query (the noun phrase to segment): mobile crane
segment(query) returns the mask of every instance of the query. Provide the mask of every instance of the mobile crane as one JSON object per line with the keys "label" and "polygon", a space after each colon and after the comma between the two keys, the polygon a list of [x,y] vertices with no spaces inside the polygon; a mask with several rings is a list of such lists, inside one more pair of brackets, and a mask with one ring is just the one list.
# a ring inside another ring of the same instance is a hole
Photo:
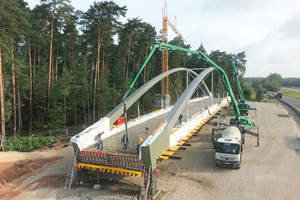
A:
{"label": "mobile crane", "polygon": [[[225,82],[225,86],[228,92],[232,102],[235,112],[236,116],[230,119],[230,124],[228,125],[217,127],[212,129],[212,136],[214,137],[215,133],[222,130],[222,137],[218,139],[216,143],[215,162],[216,166],[223,166],[223,165],[236,167],[238,170],[241,166],[241,157],[243,149],[243,145],[245,142],[245,135],[246,133],[251,135],[257,137],[257,146],[259,146],[259,131],[258,127],[255,127],[254,122],[250,120],[250,116],[245,116],[241,117],[241,113],[237,102],[235,98],[227,75],[224,70],[215,63],[208,57],[200,51],[194,51],[180,47],[163,43],[161,43],[156,46],[161,50],[163,47],[165,51],[172,50],[178,50],[197,55],[198,59],[202,59],[207,62],[213,65],[213,67],[221,73],[221,79]],[[257,133],[250,131],[253,129],[257,129]],[[238,76],[237,79],[238,82]]]}
{"label": "mobile crane", "polygon": [[[128,95],[139,75],[153,54],[156,49],[158,49],[161,51],[173,51],[177,50],[187,52],[187,53],[197,55],[198,59],[202,59],[207,62],[211,64],[217,70],[221,73],[221,77],[228,92],[235,112],[235,117],[230,119],[230,124],[220,126],[212,129],[213,138],[216,132],[223,131],[222,137],[217,140],[216,147],[216,152],[215,157],[217,166],[226,165],[235,166],[236,168],[240,168],[241,162],[242,146],[245,142],[245,135],[246,133],[251,135],[257,137],[257,146],[259,146],[259,128],[255,127],[254,122],[250,120],[250,116],[241,116],[239,108],[231,87],[228,77],[224,70],[215,63],[201,51],[194,51],[181,47],[169,44],[164,43],[160,43],[153,46],[147,58],[141,67],[139,71],[134,80],[127,91],[123,97],[123,100]],[[251,131],[251,129],[257,129],[257,133]]]}
{"label": "mobile crane", "polygon": [[191,50],[181,47],[165,43],[160,43],[158,44],[153,46],[147,58],[141,67],[139,71],[134,80],[127,91],[123,97],[124,100],[128,94],[133,86],[139,75],[153,54],[156,49],[158,49],[162,51],[178,50],[197,55],[198,59],[202,59],[207,62],[213,65],[213,67],[221,73],[221,77],[224,81],[225,82],[225,86],[228,92],[231,99],[232,103],[235,113],[236,116],[230,120],[230,124],[239,124],[239,126],[242,126],[246,128],[253,128],[254,126],[254,122],[250,120],[250,116],[245,116],[241,117],[241,114],[239,109],[238,104],[234,96],[228,77],[224,70],[215,63],[201,51],[195,51]]}
{"label": "mobile crane", "polygon": [[249,107],[247,103],[246,102],[241,86],[239,80],[237,71],[234,63],[233,60],[229,59],[227,59],[224,65],[224,70],[226,66],[229,61],[232,65],[234,70],[235,75],[235,79],[237,83],[237,85],[239,89],[239,93],[241,98],[239,102],[238,103],[238,107],[241,114],[242,115],[248,115],[249,112],[248,111]]}

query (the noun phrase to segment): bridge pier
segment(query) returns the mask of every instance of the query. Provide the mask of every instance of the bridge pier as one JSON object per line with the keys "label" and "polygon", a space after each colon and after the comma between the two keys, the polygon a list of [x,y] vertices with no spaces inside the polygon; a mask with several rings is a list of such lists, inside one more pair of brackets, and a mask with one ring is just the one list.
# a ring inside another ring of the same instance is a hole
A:
{"label": "bridge pier", "polygon": [[149,195],[150,198],[154,199],[160,192],[161,191],[157,190],[157,184],[158,172],[158,168],[156,168],[152,171],[149,171],[149,168],[146,168],[144,174],[143,185],[145,188],[140,192],[144,192],[144,194],[140,194],[144,197]]}
{"label": "bridge pier", "polygon": [[168,94],[155,94],[154,98],[155,110],[157,110],[169,107],[170,105],[170,95]]}

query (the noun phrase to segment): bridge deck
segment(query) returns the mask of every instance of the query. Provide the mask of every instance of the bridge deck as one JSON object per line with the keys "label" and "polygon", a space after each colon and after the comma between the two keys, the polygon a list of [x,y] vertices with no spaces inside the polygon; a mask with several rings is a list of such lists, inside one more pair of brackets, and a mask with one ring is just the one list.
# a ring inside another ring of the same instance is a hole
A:
{"label": "bridge deck", "polygon": [[[145,141],[152,132],[153,132],[166,116],[169,113],[165,113],[155,118],[128,129],[129,138],[129,142],[130,144],[126,152],[127,154],[138,155],[138,153],[136,149],[137,145],[136,141],[138,137],[141,137]],[[123,153],[122,149],[121,140],[122,138],[125,133],[125,131],[122,132],[108,138],[104,139],[104,145],[103,152]],[[188,107],[189,112],[189,116],[191,116],[198,112],[202,110],[202,100],[199,101],[190,103]],[[209,106],[217,102],[218,98],[214,98],[213,103],[212,102],[211,98],[203,100],[203,109],[204,109]],[[183,117],[183,124],[186,119],[187,119],[186,114],[187,116],[186,107],[182,113]],[[95,145],[87,149],[90,150],[97,151],[97,145]],[[145,131],[145,126],[149,126],[150,130],[149,134],[147,135]],[[174,126],[178,126],[178,123]]]}

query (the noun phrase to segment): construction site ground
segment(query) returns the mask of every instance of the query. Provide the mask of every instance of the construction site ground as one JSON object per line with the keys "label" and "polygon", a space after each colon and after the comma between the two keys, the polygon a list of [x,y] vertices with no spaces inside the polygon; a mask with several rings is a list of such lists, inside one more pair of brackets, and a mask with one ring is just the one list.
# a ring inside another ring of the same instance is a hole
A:
{"label": "construction site ground", "polygon": [[[291,116],[289,112],[276,103],[256,103],[258,112],[250,111],[250,115],[260,129],[260,146],[256,148],[256,140],[253,136],[247,135],[243,151],[241,170],[215,167],[213,146],[211,140],[211,131],[216,119],[205,125],[197,137],[193,137],[189,142],[193,145],[185,151],[178,150],[175,154],[182,156],[182,160],[164,160],[159,164],[158,187],[161,192],[156,199],[170,199],[174,200],[189,199],[267,199],[300,199],[300,138],[300,133],[297,122],[299,118]],[[98,180],[86,182],[82,186],[74,184],[71,191],[63,190],[72,150],[72,146],[63,147],[62,143],[51,149],[45,148],[39,151],[29,153],[7,152],[0,152],[0,200],[10,199],[21,200],[45,199],[133,199],[138,192],[133,184],[123,180],[107,179],[108,174],[101,174],[100,188],[93,189]],[[126,177],[126,180],[140,185],[143,178]],[[228,123],[230,116],[224,120]]]}

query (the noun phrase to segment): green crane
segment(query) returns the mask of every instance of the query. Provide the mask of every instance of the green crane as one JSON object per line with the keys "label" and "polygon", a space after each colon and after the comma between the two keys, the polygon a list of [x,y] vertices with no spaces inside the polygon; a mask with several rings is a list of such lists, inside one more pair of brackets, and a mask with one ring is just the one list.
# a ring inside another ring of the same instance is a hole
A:
{"label": "green crane", "polygon": [[155,49],[159,49],[161,52],[164,48],[164,51],[173,51],[178,50],[197,55],[198,59],[202,59],[207,62],[213,65],[213,67],[221,73],[221,77],[224,81],[225,82],[225,86],[228,92],[232,102],[234,109],[236,117],[235,117],[230,120],[230,124],[236,124],[244,126],[245,128],[249,128],[254,127],[254,122],[250,120],[250,116],[245,116],[241,117],[241,114],[239,109],[238,104],[234,96],[228,77],[224,70],[215,63],[201,51],[195,51],[191,50],[181,47],[165,43],[160,43],[158,44],[153,46],[147,58],[141,67],[139,71],[134,80],[125,94],[124,93],[123,100],[124,100],[130,92],[130,91],[137,79],[144,67],[146,65],[150,58],[153,54],[155,50]]}
{"label": "green crane", "polygon": [[248,105],[246,102],[241,86],[239,80],[237,71],[234,63],[233,60],[229,59],[227,59],[224,65],[224,70],[226,66],[229,61],[232,65],[234,70],[235,75],[235,79],[237,83],[239,89],[239,93],[241,97],[240,101],[238,103],[238,108],[240,112],[241,115],[248,115],[249,106]]}

